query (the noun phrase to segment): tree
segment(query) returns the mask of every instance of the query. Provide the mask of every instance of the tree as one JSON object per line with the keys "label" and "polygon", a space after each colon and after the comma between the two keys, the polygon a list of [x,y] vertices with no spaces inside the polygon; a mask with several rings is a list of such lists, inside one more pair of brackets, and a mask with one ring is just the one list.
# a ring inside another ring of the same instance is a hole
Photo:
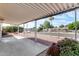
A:
{"label": "tree", "polygon": [[64,26],[63,24],[58,27],[62,28],[64,27]]}
{"label": "tree", "polygon": [[50,22],[49,21],[45,21],[43,25],[45,29],[51,28]]}
{"label": "tree", "polygon": [[70,30],[74,30],[75,28],[75,27],[74,23],[70,23],[68,26],[69,31]]}
{"label": "tree", "polygon": [[76,21],[76,24],[74,23],[78,30],[79,30],[79,21]]}
{"label": "tree", "polygon": [[38,29],[38,31],[42,31],[43,29],[54,28],[54,26],[49,24],[51,23],[49,21],[45,21],[43,24],[42,23]]}
{"label": "tree", "polygon": [[73,22],[67,25],[68,29],[73,30],[74,30],[76,26],[78,31],[79,29],[79,21],[77,21],[75,22],[77,23]]}
{"label": "tree", "polygon": [[51,23],[51,28],[52,26],[52,19],[53,21],[54,17],[49,17],[49,19]]}
{"label": "tree", "polygon": [[53,24],[52,26],[51,24],[50,28],[54,28]]}
{"label": "tree", "polygon": [[44,26],[41,24],[37,31],[39,32],[43,30]]}

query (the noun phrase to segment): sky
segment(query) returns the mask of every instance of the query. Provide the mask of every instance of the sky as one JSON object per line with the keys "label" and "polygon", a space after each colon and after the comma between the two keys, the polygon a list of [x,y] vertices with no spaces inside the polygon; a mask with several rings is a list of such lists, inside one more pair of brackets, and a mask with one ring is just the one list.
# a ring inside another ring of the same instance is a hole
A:
{"label": "sky", "polygon": [[[53,15],[54,19],[52,19],[52,25],[56,26],[60,26],[61,24],[66,25],[75,21],[74,18],[75,20],[75,16],[74,11],[70,11],[72,12],[69,12],[61,14],[54,16]],[[37,21],[37,29],[42,23],[43,25],[44,21],[47,21],[45,20],[50,21],[49,18],[43,18],[45,19],[41,19]],[[33,21],[25,24],[25,28],[29,27],[27,28],[33,28],[35,25],[35,21]],[[79,20],[79,8],[77,11],[77,20]],[[7,26],[9,24],[5,24],[2,26]],[[21,26],[23,26],[22,24]]]}

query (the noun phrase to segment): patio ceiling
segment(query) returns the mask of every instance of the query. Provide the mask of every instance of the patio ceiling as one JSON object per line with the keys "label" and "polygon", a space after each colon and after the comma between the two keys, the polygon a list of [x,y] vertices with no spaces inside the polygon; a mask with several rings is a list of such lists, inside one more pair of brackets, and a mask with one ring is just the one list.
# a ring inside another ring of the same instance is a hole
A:
{"label": "patio ceiling", "polygon": [[0,4],[0,15],[1,19],[4,19],[4,23],[15,24],[19,24],[34,20],[36,20],[50,16],[56,15],[66,11],[74,9],[75,7],[79,7],[79,4],[69,3],[3,3],[5,4]]}

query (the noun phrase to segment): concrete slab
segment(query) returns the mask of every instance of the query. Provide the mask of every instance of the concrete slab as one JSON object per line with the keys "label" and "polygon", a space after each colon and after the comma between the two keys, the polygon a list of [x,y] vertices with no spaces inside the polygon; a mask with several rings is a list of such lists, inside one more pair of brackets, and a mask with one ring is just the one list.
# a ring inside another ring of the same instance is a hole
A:
{"label": "concrete slab", "polygon": [[36,43],[36,42],[29,39],[24,38],[19,40],[20,39],[18,39],[14,37],[6,37],[8,38],[3,38],[1,42],[0,40],[0,56],[34,56],[38,54],[48,48],[48,46],[42,45],[44,44]]}

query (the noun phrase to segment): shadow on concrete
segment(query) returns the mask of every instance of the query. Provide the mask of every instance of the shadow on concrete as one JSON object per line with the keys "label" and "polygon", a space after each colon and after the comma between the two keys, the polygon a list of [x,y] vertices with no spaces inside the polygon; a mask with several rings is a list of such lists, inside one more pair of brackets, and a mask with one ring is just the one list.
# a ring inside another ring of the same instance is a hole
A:
{"label": "shadow on concrete", "polygon": [[5,38],[8,37],[13,37],[13,35],[5,35],[1,37]]}
{"label": "shadow on concrete", "polygon": [[39,38],[38,37],[36,41],[35,38],[31,37],[26,39],[30,39],[34,41],[35,42],[40,43],[47,46],[49,46],[54,42],[50,42]]}

